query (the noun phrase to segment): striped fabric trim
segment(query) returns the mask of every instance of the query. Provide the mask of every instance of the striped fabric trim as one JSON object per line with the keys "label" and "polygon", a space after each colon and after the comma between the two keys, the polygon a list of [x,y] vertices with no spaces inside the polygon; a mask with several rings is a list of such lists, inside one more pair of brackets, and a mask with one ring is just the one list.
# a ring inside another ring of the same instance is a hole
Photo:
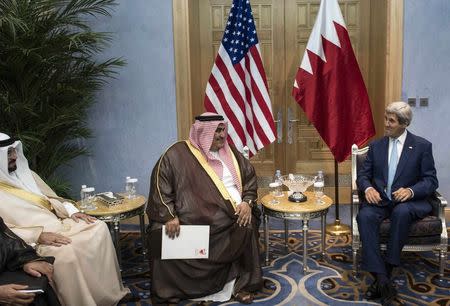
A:
{"label": "striped fabric trim", "polygon": [[[205,170],[210,177],[220,193],[224,199],[230,202],[236,211],[237,204],[231,197],[222,181],[213,169],[208,163],[206,159],[197,148],[196,148],[187,140],[186,143],[191,152]],[[232,160],[233,158],[233,163],[236,167],[237,172],[239,176],[239,180],[241,181],[240,173],[236,158],[231,151]]]}
{"label": "striped fabric trim", "polygon": [[36,205],[46,209],[50,211],[54,210],[53,209],[50,202],[45,198],[41,196],[9,184],[5,182],[0,182],[0,189],[17,197],[26,201],[34,203]]}

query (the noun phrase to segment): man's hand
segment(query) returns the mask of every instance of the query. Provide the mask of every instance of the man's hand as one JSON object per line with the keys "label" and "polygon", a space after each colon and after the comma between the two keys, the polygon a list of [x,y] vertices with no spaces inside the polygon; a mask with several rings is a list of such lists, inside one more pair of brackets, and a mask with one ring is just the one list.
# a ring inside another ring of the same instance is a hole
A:
{"label": "man's hand", "polygon": [[40,277],[43,275],[47,276],[48,279],[50,284],[54,283],[53,282],[53,265],[45,261],[32,261],[34,262],[30,262],[26,263],[23,267],[23,270],[30,275],[34,276],[35,277]]}
{"label": "man's hand", "polygon": [[71,239],[62,235],[56,233],[50,232],[42,232],[40,236],[39,237],[38,242],[39,244],[48,245],[59,247],[63,245],[67,245],[67,244],[71,243]]}
{"label": "man's hand", "polygon": [[3,305],[7,304],[20,305],[26,305],[30,304],[33,300],[36,294],[30,293],[25,293],[17,291],[19,290],[23,290],[29,287],[25,285],[9,284],[0,286],[0,304]]}
{"label": "man's hand", "polygon": [[412,198],[412,193],[410,189],[408,188],[402,188],[404,187],[400,188],[394,192],[392,194],[394,200],[398,202],[404,202]]}
{"label": "man's hand", "polygon": [[78,220],[83,220],[87,223],[93,223],[97,220],[96,218],[85,214],[80,212],[78,212],[71,215],[71,219],[78,223],[80,221]]}
{"label": "man's hand", "polygon": [[175,218],[165,223],[165,227],[166,235],[168,235],[170,239],[174,239],[174,238],[179,236],[180,232],[180,225],[178,217],[175,217]]}
{"label": "man's hand", "polygon": [[377,204],[381,201],[381,197],[379,193],[373,187],[369,187],[365,192],[366,201],[371,204]]}
{"label": "man's hand", "polygon": [[250,205],[246,202],[242,202],[241,204],[237,205],[236,211],[235,215],[239,215],[238,216],[237,222],[239,226],[245,226],[249,224],[251,224],[251,209]]}

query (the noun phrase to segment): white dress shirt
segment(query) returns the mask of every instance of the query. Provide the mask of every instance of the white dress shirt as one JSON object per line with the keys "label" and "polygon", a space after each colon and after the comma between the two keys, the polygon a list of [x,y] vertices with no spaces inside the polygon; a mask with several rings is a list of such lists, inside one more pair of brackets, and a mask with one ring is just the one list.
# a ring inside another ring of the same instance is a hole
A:
{"label": "white dress shirt", "polygon": [[[405,128],[405,131],[397,138],[396,139],[398,140],[397,145],[397,158],[398,158],[397,162],[399,161],[403,149],[407,134],[407,130]],[[390,159],[392,148],[393,143],[395,139],[395,138],[389,137],[388,159],[390,163]]]}
{"label": "white dress shirt", "polygon": [[222,177],[220,178],[224,184],[228,192],[237,205],[241,204],[242,200],[240,193],[237,187],[234,182],[232,175],[230,171],[226,165],[221,159],[219,156],[218,152],[210,151],[211,154],[218,160],[222,163],[223,169]]}
{"label": "white dress shirt", "polygon": [[[395,139],[399,140],[397,142],[397,154],[398,162],[400,159],[405,142],[407,135],[407,130],[405,129],[403,133],[398,137]],[[393,143],[395,138],[389,137],[388,157],[388,161],[390,162],[390,160],[392,148]],[[406,188],[409,189],[411,192],[411,198],[415,197],[414,196],[414,193],[412,189],[410,188]],[[364,191],[366,192],[373,187],[369,187]]]}

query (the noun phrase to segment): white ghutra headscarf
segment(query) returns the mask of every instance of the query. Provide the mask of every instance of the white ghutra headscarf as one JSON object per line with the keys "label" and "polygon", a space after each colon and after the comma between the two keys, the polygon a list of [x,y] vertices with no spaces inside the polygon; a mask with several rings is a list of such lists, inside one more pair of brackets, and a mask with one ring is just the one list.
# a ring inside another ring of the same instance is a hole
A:
{"label": "white ghutra headscarf", "polygon": [[[41,195],[43,194],[37,185],[28,164],[28,162],[23,153],[23,147],[21,141],[12,139],[11,137],[3,133],[0,133],[0,181],[10,184],[25,190],[31,192]],[[17,169],[10,173],[8,169],[8,149],[11,147],[15,148],[17,155],[17,161],[16,159]]]}

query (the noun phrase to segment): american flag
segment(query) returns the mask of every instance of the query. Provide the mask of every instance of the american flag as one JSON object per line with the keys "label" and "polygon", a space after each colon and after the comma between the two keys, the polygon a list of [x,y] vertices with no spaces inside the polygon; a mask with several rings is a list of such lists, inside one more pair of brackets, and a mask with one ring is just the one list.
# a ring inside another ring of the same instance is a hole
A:
{"label": "american flag", "polygon": [[244,146],[248,147],[252,155],[262,148],[275,140],[275,128],[265,72],[263,67],[255,25],[249,0],[234,0],[232,4],[222,41],[207,84],[204,104],[207,111],[213,112],[223,115],[229,124],[228,129],[229,139],[241,153]]}

